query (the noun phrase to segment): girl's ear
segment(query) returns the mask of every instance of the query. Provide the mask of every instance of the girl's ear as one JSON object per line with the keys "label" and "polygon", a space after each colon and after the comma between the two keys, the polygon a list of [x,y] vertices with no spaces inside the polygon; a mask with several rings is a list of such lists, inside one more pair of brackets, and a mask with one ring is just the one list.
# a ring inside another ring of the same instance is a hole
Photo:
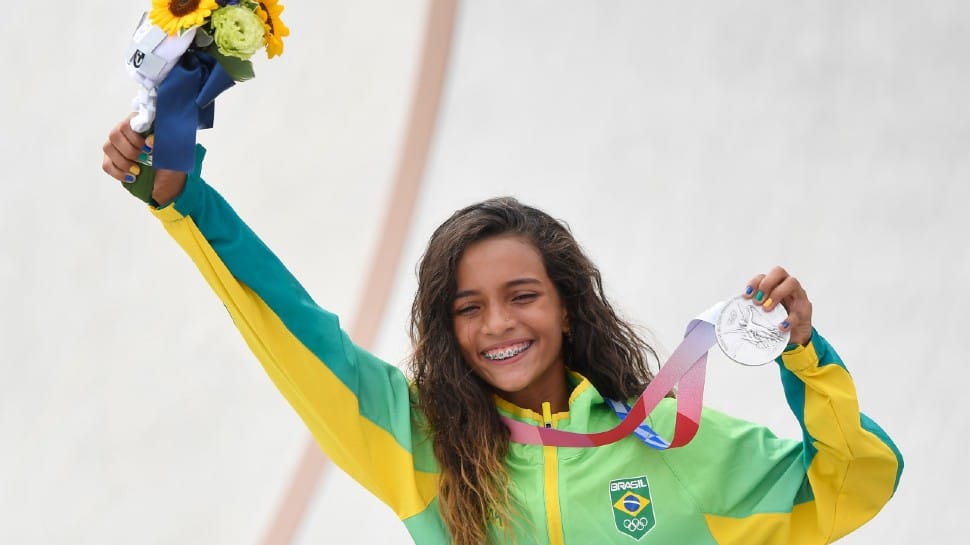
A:
{"label": "girl's ear", "polygon": [[571,327],[569,320],[568,312],[564,311],[562,321],[562,333],[565,338],[566,342],[570,344],[572,343],[573,335]]}

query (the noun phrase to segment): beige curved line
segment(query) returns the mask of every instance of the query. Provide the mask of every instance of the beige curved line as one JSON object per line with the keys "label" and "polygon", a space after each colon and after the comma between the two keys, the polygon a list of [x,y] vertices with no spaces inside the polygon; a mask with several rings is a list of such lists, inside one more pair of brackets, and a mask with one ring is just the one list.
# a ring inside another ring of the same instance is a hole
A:
{"label": "beige curved line", "polygon": [[[370,348],[376,339],[393,284],[393,277],[398,266],[426,165],[447,70],[455,17],[457,0],[430,0],[422,55],[413,95],[408,125],[380,238],[364,287],[356,318],[349,329],[350,335],[359,346]],[[289,545],[304,518],[309,503],[327,465],[327,459],[314,441],[309,439],[284,497],[268,530],[261,541],[261,545]]]}

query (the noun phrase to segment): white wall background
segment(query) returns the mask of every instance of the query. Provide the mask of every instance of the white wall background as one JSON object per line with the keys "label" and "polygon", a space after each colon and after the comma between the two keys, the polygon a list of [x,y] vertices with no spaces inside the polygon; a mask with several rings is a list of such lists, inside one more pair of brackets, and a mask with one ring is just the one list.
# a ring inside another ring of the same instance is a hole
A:
{"label": "white wall background", "polygon": [[[486,196],[511,193],[566,220],[603,270],[609,291],[631,319],[649,328],[663,349],[673,349],[689,317],[738,291],[753,274],[782,263],[801,279],[815,302],[817,327],[834,343],[856,378],[863,409],[887,429],[906,456],[907,468],[897,496],[875,520],[843,541],[852,544],[961,543],[967,418],[961,398],[969,373],[962,357],[970,270],[965,204],[970,196],[969,9],[964,2],[816,2],[804,5],[762,1],[610,2],[489,0],[461,3],[447,92],[430,167],[377,352],[393,362],[406,355],[405,325],[415,263],[432,228],[456,208]],[[123,72],[121,55],[142,3],[118,0],[57,5],[10,4],[0,27],[9,44],[0,99],[0,155],[6,168],[0,221],[0,542],[34,544],[257,543],[306,440],[301,424],[260,372],[214,297],[153,219],[100,171],[100,147],[108,128],[123,115],[133,89]],[[325,305],[352,318],[400,145],[427,1],[288,2],[284,16],[293,33],[282,58],[256,63],[257,77],[219,100],[216,128],[201,137],[210,150],[207,174]],[[408,543],[390,513],[335,470],[330,470],[297,542]],[[796,435],[771,368],[741,369],[714,355],[708,379],[707,404]]]}

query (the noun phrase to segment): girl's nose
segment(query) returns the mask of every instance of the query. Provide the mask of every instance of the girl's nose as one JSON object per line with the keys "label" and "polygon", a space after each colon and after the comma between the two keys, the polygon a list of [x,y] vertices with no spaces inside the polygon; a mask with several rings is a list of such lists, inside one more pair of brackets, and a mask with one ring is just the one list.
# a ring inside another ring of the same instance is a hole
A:
{"label": "girl's nose", "polygon": [[488,307],[483,324],[483,332],[494,335],[499,334],[511,328],[514,322],[507,308],[503,306],[497,306],[493,305]]}

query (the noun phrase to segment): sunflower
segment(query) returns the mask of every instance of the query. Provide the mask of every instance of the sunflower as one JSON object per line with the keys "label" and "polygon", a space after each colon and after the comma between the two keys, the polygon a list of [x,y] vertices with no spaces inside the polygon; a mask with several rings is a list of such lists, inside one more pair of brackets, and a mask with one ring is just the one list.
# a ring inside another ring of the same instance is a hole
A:
{"label": "sunflower", "polygon": [[284,8],[277,0],[259,0],[257,12],[263,20],[264,24],[267,56],[269,58],[282,54],[283,50],[283,46],[282,37],[289,36],[289,30],[280,18],[280,15]]}
{"label": "sunflower", "polygon": [[162,29],[168,34],[174,36],[184,29],[202,25],[213,10],[219,8],[215,0],[152,0],[152,8],[149,15],[151,22]]}

